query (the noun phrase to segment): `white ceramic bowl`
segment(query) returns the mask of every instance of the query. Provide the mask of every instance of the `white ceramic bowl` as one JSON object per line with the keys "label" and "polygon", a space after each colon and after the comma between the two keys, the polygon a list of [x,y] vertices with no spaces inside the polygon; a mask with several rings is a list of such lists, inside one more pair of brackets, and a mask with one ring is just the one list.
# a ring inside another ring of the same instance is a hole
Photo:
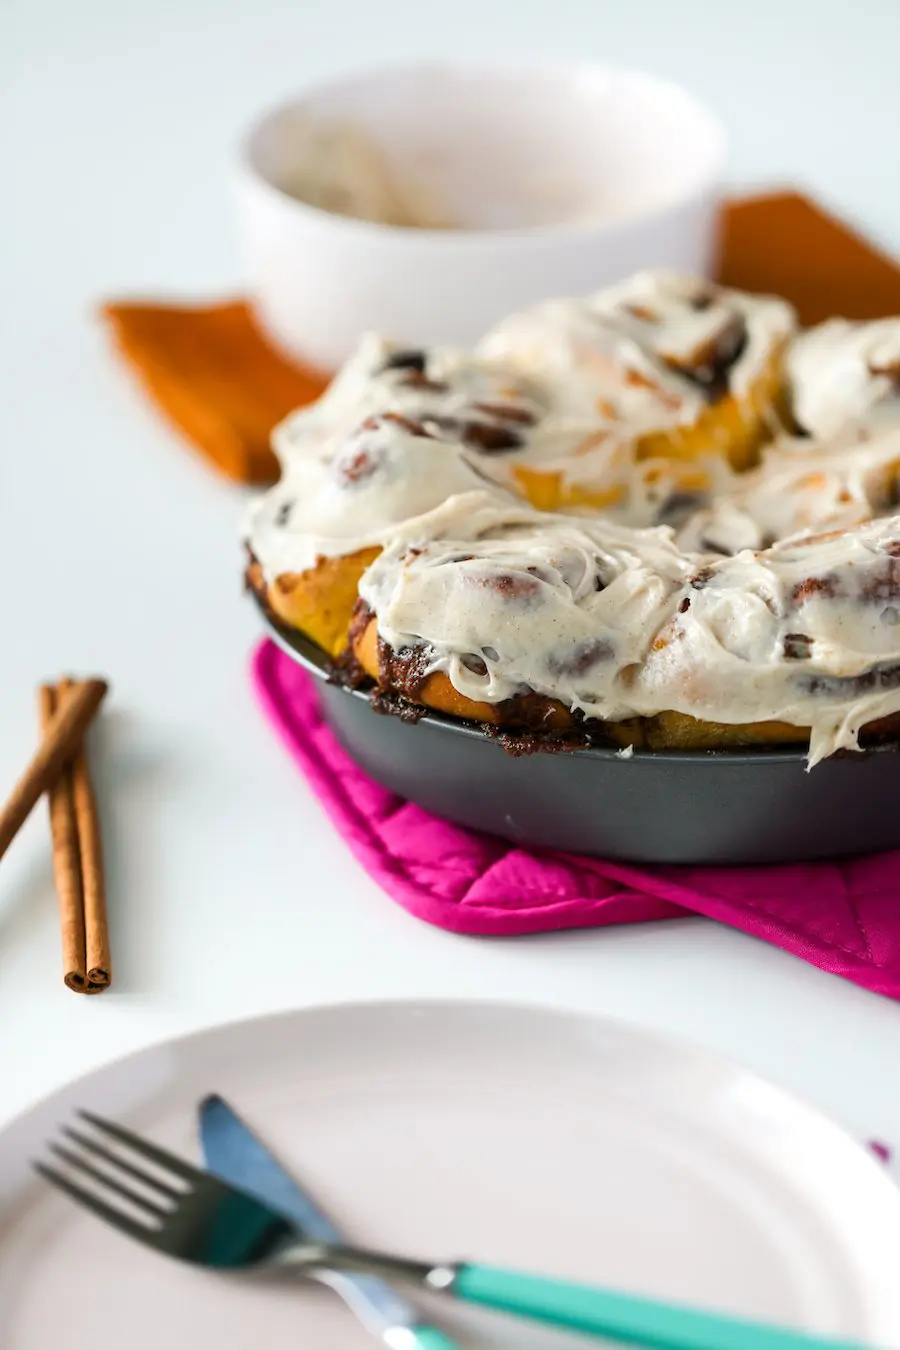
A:
{"label": "white ceramic bowl", "polygon": [[[373,329],[409,343],[472,343],[489,325],[510,312],[547,297],[585,293],[646,266],[665,266],[703,276],[713,262],[716,206],[725,156],[725,136],[718,119],[686,91],[651,75],[589,65],[516,67],[429,64],[376,70],[323,84],[263,115],[241,145],[236,196],[253,300],[262,325],[281,348],[329,370],[341,364],[364,330]],[[433,190],[465,228],[442,230],[402,228],[338,216],[305,204],[284,190],[297,168],[298,121],[312,119],[358,125],[379,145],[395,174]]]}

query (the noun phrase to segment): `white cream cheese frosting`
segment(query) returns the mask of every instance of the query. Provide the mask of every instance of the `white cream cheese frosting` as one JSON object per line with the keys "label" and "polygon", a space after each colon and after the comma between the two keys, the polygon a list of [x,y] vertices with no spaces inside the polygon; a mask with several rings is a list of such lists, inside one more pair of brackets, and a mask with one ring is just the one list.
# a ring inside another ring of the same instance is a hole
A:
{"label": "white cream cheese frosting", "polygon": [[777,298],[744,294],[664,271],[645,271],[582,300],[553,300],[502,321],[476,347],[477,355],[513,365],[537,377],[546,377],[557,392],[561,408],[573,415],[625,423],[632,434],[692,422],[706,406],[711,395],[728,389],[739,397],[747,392],[774,352],[794,332],[795,318],[791,306]]}
{"label": "white cream cheese frosting", "polygon": [[779,541],[806,534],[853,528],[900,508],[900,427],[895,431],[840,451],[815,447],[807,440],[800,442],[800,449],[785,448],[785,441],[765,452],[760,467],[742,475],[718,475],[718,489],[708,493],[708,503],[693,511],[677,534],[678,543],[687,551],[732,554],[744,549],[759,550]]}
{"label": "white cream cheese frosting", "polygon": [[823,440],[842,434],[852,438],[900,428],[900,317],[864,323],[835,318],[810,329],[795,342],[788,359],[788,370],[793,390],[793,411],[798,424],[812,437]]}
{"label": "white cream cheese frosting", "polygon": [[[796,415],[811,436],[777,439],[757,470],[736,475],[718,454],[686,466],[670,459],[639,462],[632,450],[636,434],[697,413],[713,397],[748,388],[758,367],[790,333],[791,313],[781,302],[739,296],[665,274],[645,274],[587,301],[555,302],[500,325],[474,351],[402,351],[380,338],[368,338],[317,404],[286,419],[272,437],[282,468],[282,480],[252,508],[245,535],[267,581],[373,545],[383,550],[361,578],[360,595],[377,617],[379,636],[395,650],[418,646],[462,695],[494,703],[531,690],[589,716],[613,720],[671,710],[714,722],[741,724],[774,719],[812,728],[811,763],[841,747],[853,747],[861,727],[900,708],[900,425],[884,413],[895,396],[876,367],[865,396],[848,380],[842,422],[814,355],[828,366],[849,333],[802,336],[789,357]],[[522,501],[515,468],[568,462],[586,436],[596,435],[594,481],[610,489],[608,508],[550,515]],[[896,326],[873,324],[852,333],[852,350],[890,370]],[[731,343],[729,368],[695,373],[698,357],[716,334]]]}

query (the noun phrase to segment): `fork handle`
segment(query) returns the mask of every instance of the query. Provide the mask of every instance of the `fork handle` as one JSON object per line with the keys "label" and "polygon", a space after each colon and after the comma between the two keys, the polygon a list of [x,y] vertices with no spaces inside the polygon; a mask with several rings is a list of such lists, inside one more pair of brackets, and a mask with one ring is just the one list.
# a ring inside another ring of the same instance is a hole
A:
{"label": "fork handle", "polygon": [[450,1291],[460,1300],[578,1332],[591,1334],[648,1350],[864,1350],[860,1343],[822,1338],[752,1322],[692,1310],[647,1299],[483,1265],[465,1264],[458,1266]]}

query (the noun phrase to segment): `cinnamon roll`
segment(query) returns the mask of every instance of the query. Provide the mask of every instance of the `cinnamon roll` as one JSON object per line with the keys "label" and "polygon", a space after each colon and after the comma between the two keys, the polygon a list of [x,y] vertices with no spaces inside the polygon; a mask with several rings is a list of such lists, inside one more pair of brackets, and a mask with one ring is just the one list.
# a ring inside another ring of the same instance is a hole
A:
{"label": "cinnamon roll", "polygon": [[405,349],[370,336],[316,405],[289,417],[272,435],[282,481],[254,505],[247,526],[248,582],[279,621],[306,633],[350,672],[408,710],[430,708],[490,725],[665,749],[808,742],[810,764],[869,735],[900,732],[900,399],[897,382],[899,320],[858,326],[836,321],[796,337],[789,305],[653,272],[583,301],[557,301],[501,323],[473,351]]}

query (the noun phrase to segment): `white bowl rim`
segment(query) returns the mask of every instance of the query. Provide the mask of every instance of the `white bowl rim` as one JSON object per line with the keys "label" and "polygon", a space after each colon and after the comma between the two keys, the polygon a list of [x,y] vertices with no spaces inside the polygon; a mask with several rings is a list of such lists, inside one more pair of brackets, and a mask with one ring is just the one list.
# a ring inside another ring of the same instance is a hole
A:
{"label": "white bowl rim", "polygon": [[[555,59],[502,62],[434,58],[354,66],[307,84],[301,91],[271,104],[254,118],[238,139],[236,174],[239,187],[248,185],[309,225],[378,243],[448,251],[476,247],[508,247],[511,243],[550,244],[601,237],[614,238],[652,220],[663,220],[669,214],[713,192],[722,182],[727,159],[728,133],[720,115],[687,87],[674,80],[637,67],[602,62]],[[706,123],[710,141],[709,165],[705,173],[695,175],[682,189],[660,202],[609,220],[564,221],[512,227],[443,229],[400,226],[340,215],[312,205],[280,189],[256,166],[253,143],[267,125],[293,108],[298,108],[321,95],[363,79],[375,79],[435,70],[475,75],[565,74],[575,78],[608,76],[679,99]]]}

